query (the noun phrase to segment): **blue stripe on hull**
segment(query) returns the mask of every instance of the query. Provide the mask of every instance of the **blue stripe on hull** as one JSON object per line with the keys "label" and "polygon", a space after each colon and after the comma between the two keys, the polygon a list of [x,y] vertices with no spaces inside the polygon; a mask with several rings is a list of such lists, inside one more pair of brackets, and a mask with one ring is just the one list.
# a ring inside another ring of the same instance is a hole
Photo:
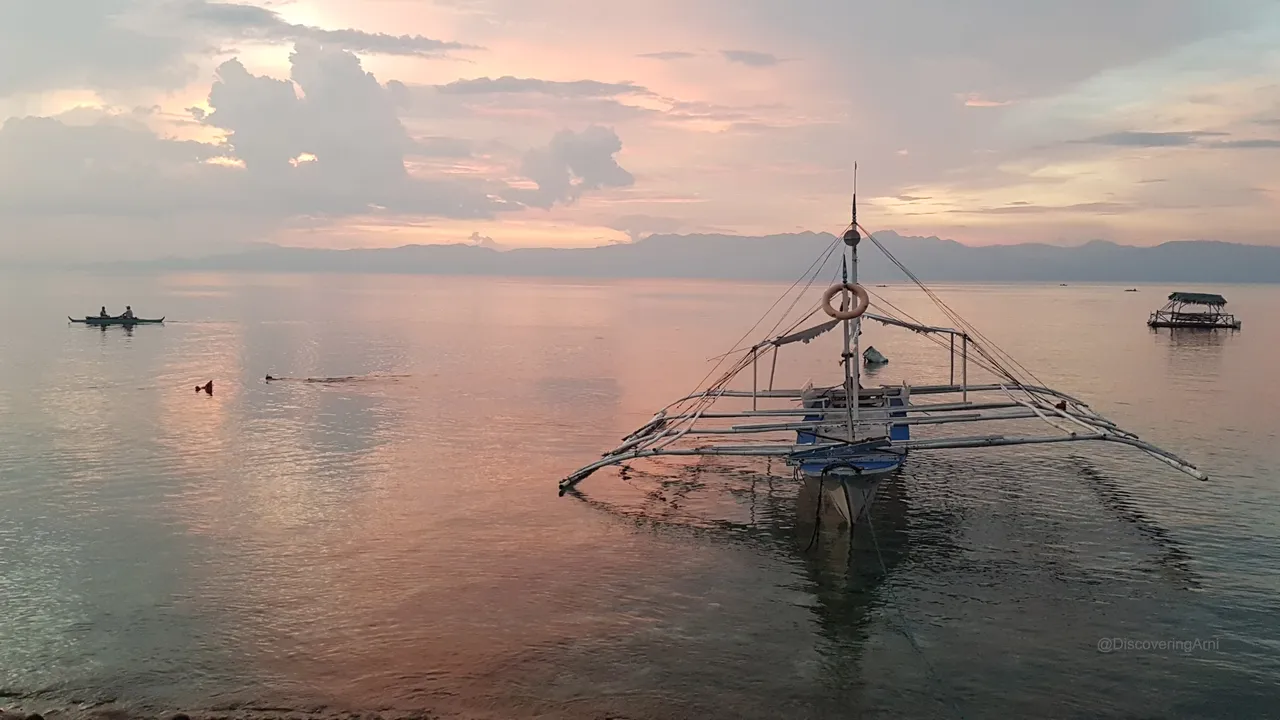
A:
{"label": "blue stripe on hull", "polygon": [[[894,441],[904,441],[910,439],[910,425],[891,425],[889,438]],[[798,431],[796,444],[803,445],[817,444],[817,437],[813,432]],[[802,422],[811,423],[823,422],[825,415],[805,415]],[[889,402],[889,407],[905,407],[905,400],[900,397],[890,397]],[[890,412],[890,417],[903,418],[907,415],[905,411],[899,412]]]}
{"label": "blue stripe on hull", "polygon": [[[814,433],[802,431],[797,431],[797,444],[804,445],[816,444],[817,438]],[[815,423],[820,422],[825,418],[821,415],[807,415],[803,417],[803,422],[810,423]]]}
{"label": "blue stripe on hull", "polygon": [[[910,425],[894,425],[890,427],[890,439],[894,441],[902,441],[909,440],[910,436]],[[905,403],[902,398],[890,398],[889,403],[890,407],[903,407]],[[906,411],[901,412],[891,412],[890,417],[906,418]]]}

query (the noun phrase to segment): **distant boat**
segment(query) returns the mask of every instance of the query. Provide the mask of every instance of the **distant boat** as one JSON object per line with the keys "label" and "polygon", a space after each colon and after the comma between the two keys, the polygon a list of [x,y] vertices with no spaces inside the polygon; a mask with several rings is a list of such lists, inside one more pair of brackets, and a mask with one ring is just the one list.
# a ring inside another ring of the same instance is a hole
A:
{"label": "distant boat", "polygon": [[869,365],[876,365],[885,364],[889,362],[887,358],[872,346],[869,346],[866,351],[864,351],[863,356],[865,363]]}
{"label": "distant boat", "polygon": [[1129,288],[1131,289],[1126,289],[1125,292],[1137,292],[1139,291],[1135,288]]}
{"label": "distant boat", "polygon": [[141,324],[162,324],[164,321],[164,317],[157,319],[149,319],[133,317],[129,318],[121,316],[108,317],[92,316],[87,316],[82,319],[76,319],[68,316],[68,320],[73,323],[82,323],[87,325],[100,326],[118,325],[129,326]]}
{"label": "distant boat", "polygon": [[[1153,328],[1239,329],[1242,323],[1232,315],[1224,312],[1223,309],[1227,302],[1223,296],[1217,294],[1185,292],[1173,292],[1168,297],[1168,303],[1150,316],[1147,325]],[[1187,308],[1208,308],[1203,310]]]}

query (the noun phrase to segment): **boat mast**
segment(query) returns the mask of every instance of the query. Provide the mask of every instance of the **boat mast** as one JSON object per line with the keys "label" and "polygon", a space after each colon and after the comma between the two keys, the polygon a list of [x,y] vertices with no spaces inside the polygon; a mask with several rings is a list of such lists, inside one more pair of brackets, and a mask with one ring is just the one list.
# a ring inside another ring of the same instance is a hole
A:
{"label": "boat mast", "polygon": [[[860,327],[860,317],[844,321],[844,347],[843,356],[845,376],[846,402],[848,409],[848,431],[850,443],[855,440],[855,427],[858,416],[858,408],[860,396],[859,367],[857,363]],[[854,162],[854,185],[852,203],[852,220],[851,225],[844,235],[843,240],[848,249],[846,260],[844,283],[857,284],[857,247],[860,237],[857,226],[856,207],[856,185],[857,163]],[[848,290],[842,292],[844,307],[848,308],[853,299]]]}

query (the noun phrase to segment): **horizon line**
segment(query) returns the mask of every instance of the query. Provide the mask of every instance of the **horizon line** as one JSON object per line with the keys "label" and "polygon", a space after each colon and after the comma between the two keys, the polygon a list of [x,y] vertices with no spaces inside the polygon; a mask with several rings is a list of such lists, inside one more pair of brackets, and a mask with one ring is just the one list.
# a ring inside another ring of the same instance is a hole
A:
{"label": "horizon line", "polygon": [[[407,243],[399,245],[373,246],[325,247],[285,244],[267,241],[247,243],[240,249],[217,255],[188,256],[184,258],[177,256],[165,256],[142,262],[152,262],[167,259],[191,259],[225,257],[229,255],[249,253],[254,249],[280,249],[325,252],[378,251],[433,247],[470,247],[500,253],[535,250],[586,251],[618,246],[636,245],[653,238],[722,238],[754,240],[803,236],[826,236],[836,238],[836,234],[829,231],[800,230],[796,231],[759,234],[704,232],[674,233],[651,233],[635,239],[602,243],[598,245],[566,246],[535,245],[531,246],[506,246],[495,240],[496,247],[469,242],[465,238],[456,241]],[[937,235],[906,235],[891,229],[872,232],[875,237],[889,234],[905,240],[930,240],[957,244],[968,249],[1007,248],[1031,246],[1068,249],[1075,249],[1095,244],[1104,244],[1122,248],[1151,249],[1182,243],[1198,243],[1280,249],[1280,245],[1274,245],[1202,238],[1187,238],[1167,240],[1151,245],[1135,245],[1102,238],[1096,238],[1077,243],[1063,244],[1040,241],[1026,241],[977,245]]]}

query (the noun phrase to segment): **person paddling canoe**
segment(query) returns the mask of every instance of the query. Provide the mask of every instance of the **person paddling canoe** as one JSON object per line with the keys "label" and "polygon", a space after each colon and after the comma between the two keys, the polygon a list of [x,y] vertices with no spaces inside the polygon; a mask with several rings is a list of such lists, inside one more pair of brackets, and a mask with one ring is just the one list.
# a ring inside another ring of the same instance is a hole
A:
{"label": "person paddling canoe", "polygon": [[132,310],[131,311],[131,306],[126,306],[126,310],[121,317],[128,319],[134,319],[134,314]]}
{"label": "person paddling canoe", "polygon": [[107,312],[105,306],[102,306],[99,317],[102,318],[106,318],[110,317]]}

